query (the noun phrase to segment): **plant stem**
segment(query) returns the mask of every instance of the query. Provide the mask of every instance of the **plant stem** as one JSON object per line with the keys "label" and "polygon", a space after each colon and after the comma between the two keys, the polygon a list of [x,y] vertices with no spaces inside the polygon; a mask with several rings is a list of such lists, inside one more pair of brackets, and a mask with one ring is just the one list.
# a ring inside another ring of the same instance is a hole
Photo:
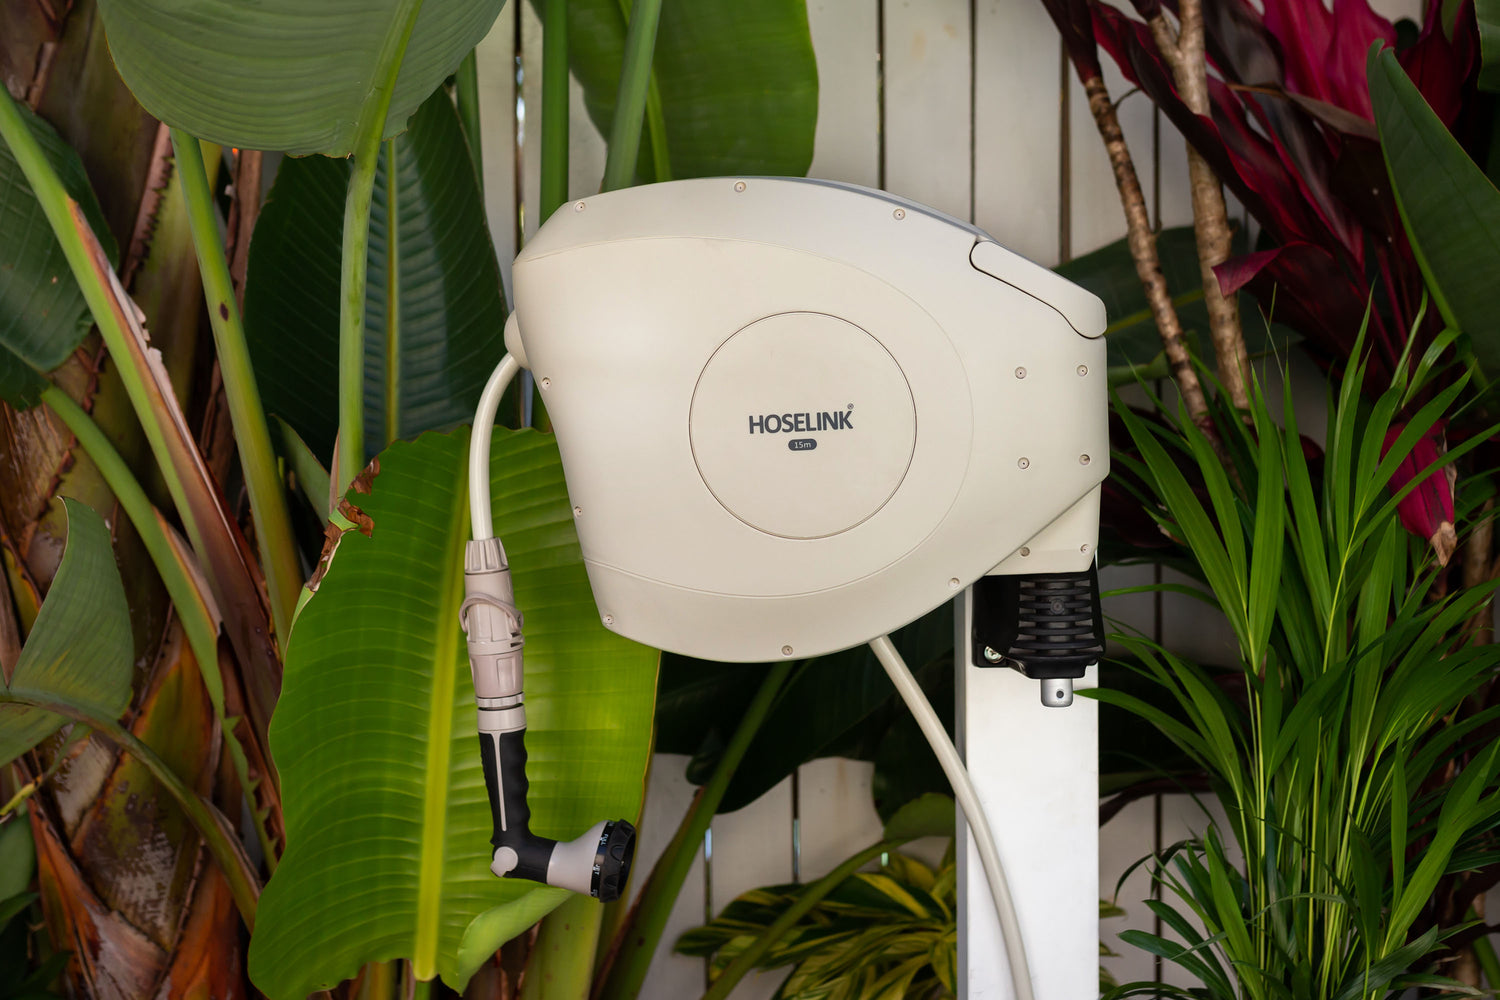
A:
{"label": "plant stem", "polygon": [[[1232,237],[1220,182],[1207,162],[1191,144],[1187,150],[1195,235],[1212,339],[1216,354],[1218,378],[1238,410],[1249,410],[1249,364],[1235,296],[1224,296],[1213,268],[1230,258]],[[1184,103],[1196,116],[1211,116],[1211,104],[1208,92],[1202,0],[1182,0],[1178,6],[1179,29],[1175,34],[1164,13],[1159,12],[1149,21],[1153,39],[1169,67]]]}
{"label": "plant stem", "polygon": [[544,918],[521,984],[520,1000],[586,1000],[593,978],[594,952],[597,946],[605,908],[587,896],[573,894]]}
{"label": "plant stem", "polygon": [[468,145],[470,157],[481,193],[483,193],[483,157],[482,153],[480,107],[477,78],[477,61],[476,50],[471,50],[461,62],[455,75],[456,103],[458,113]]}
{"label": "plant stem", "polygon": [[700,790],[667,848],[650,874],[633,909],[633,915],[626,918],[612,946],[616,953],[606,960],[602,981],[594,996],[608,1000],[636,1000],[677,895],[703,843],[704,836],[739,765],[792,669],[792,662],[780,662],[772,665],[716,766],[710,780]]}
{"label": "plant stem", "polygon": [[879,842],[849,858],[827,875],[805,888],[793,903],[717,976],[703,995],[702,1000],[724,1000],[743,977],[750,971],[769,948],[782,938],[800,919],[830,893],[867,863],[904,843],[904,840]]}
{"label": "plant stem", "polygon": [[260,889],[257,876],[232,833],[227,820],[213,806],[194,791],[145,743],[111,719],[98,717],[73,705],[41,701],[6,693],[0,695],[0,703],[8,702],[27,705],[59,715],[89,727],[143,764],[157,781],[177,802],[203,839],[205,845],[225,876],[238,909],[247,927],[253,931],[256,908]]}
{"label": "plant stem", "polygon": [[222,680],[217,673],[217,624],[154,507],[125,461],[90,416],[70,396],[50,383],[41,395],[41,401],[58,415],[96,466],[139,535],[163,582],[181,621],[191,649],[198,660],[211,701],[220,717],[224,711]]}
{"label": "plant stem", "polygon": [[1163,343],[1164,352],[1189,414],[1195,422],[1202,424],[1208,420],[1208,408],[1205,396],[1188,352],[1181,324],[1167,287],[1141,185],[1112,101],[1101,75],[1091,74],[1082,80],[1091,113],[1106,148],[1127,222],[1127,243]]}
{"label": "plant stem", "polygon": [[635,0],[630,15],[616,103],[612,122],[605,170],[601,190],[610,191],[625,187],[632,183],[636,170],[644,112],[650,87],[651,67],[662,0]]}
{"label": "plant stem", "polygon": [[544,0],[541,139],[540,222],[545,222],[568,198],[569,160],[569,85],[567,0]]}
{"label": "plant stem", "polygon": [[[672,180],[670,157],[666,139],[665,121],[657,79],[653,68],[650,74],[646,105],[646,132],[650,145],[654,170],[654,181],[660,182]],[[631,0],[617,0],[622,19],[628,25],[632,7]]]}
{"label": "plant stem", "polygon": [[199,141],[175,128],[170,131],[216,347],[223,384],[246,485],[275,629],[280,641],[285,644],[302,577],[284,491],[243,328],[242,320],[216,220]]}
{"label": "plant stem", "polygon": [[392,20],[375,67],[375,81],[361,109],[353,156],[353,169],[346,198],[342,247],[339,359],[339,420],[338,463],[332,478],[341,496],[365,465],[363,394],[365,342],[365,305],[369,227],[374,182],[389,108],[400,66],[423,0],[403,0]]}

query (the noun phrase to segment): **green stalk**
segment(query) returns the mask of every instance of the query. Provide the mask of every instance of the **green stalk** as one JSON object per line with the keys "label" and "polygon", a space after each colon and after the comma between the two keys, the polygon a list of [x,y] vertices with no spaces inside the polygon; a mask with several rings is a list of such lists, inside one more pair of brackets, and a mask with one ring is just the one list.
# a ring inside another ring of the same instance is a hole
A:
{"label": "green stalk", "polygon": [[616,103],[609,140],[602,190],[609,191],[629,186],[633,181],[638,157],[644,111],[650,86],[651,68],[662,0],[635,0],[630,15]]}
{"label": "green stalk", "polygon": [[1475,940],[1471,946],[1483,973],[1486,982],[1491,991],[1500,988],[1500,960],[1497,956],[1493,945],[1487,937],[1482,937]]}
{"label": "green stalk", "polygon": [[455,75],[456,107],[464,131],[476,177],[482,195],[483,189],[483,163],[481,137],[480,104],[478,91],[476,50],[471,50],[461,62]]}
{"label": "green stalk", "polygon": [[385,394],[384,404],[385,440],[383,446],[387,447],[399,438],[399,422],[401,371],[401,343],[399,241],[400,204],[399,199],[399,179],[397,175],[397,153],[395,139],[385,141],[387,192],[387,215]]}
{"label": "green stalk", "polygon": [[[223,682],[219,670],[217,643],[219,628],[192,577],[184,554],[174,545],[160,516],[129,467],[100,428],[78,404],[57,386],[49,384],[40,398],[63,421],[100,473],[136,530],[166,588],[198,666],[243,789],[251,790],[248,766],[242,746],[225,717]],[[278,855],[274,841],[258,813],[254,809],[255,828],[268,864],[274,867]]]}
{"label": "green stalk", "polygon": [[572,893],[558,908],[544,918],[522,981],[520,1000],[587,1000],[593,979],[594,951],[597,946],[605,908],[589,897]]}
{"label": "green stalk", "polygon": [[724,1000],[743,977],[750,971],[770,947],[780,940],[800,919],[830,893],[867,863],[906,842],[905,840],[880,841],[846,860],[831,872],[806,888],[781,916],[765,929],[757,939],[734,959],[712,983],[701,1000]]}
{"label": "green stalk", "polygon": [[70,396],[50,383],[41,395],[41,400],[60,417],[96,466],[139,535],[163,582],[180,619],[193,654],[198,660],[212,704],[221,719],[224,711],[222,680],[217,671],[217,641],[218,629],[168,535],[157,512],[131,470],[98,425]]}
{"label": "green stalk", "polygon": [[672,172],[666,136],[665,118],[657,80],[653,70],[650,79],[646,109],[646,122],[655,171],[655,182],[664,182],[672,179]]}
{"label": "green stalk", "polygon": [[[663,182],[673,179],[666,137],[665,120],[657,78],[654,69],[650,72],[646,106],[646,128],[652,154],[655,182]],[[631,11],[631,0],[617,0],[622,19],[628,23]]]}
{"label": "green stalk", "polygon": [[5,693],[0,695],[0,702],[27,705],[59,715],[91,728],[143,764],[157,781],[177,802],[196,829],[226,878],[237,907],[248,929],[253,930],[259,891],[258,879],[238,843],[229,832],[228,822],[214,807],[195,792],[147,745],[112,719],[98,717],[73,705],[36,700]]}
{"label": "green stalk", "polygon": [[569,103],[568,24],[567,0],[545,0],[544,9],[543,40],[541,142],[540,221],[545,222],[555,210],[568,199],[570,108]]}
{"label": "green stalk", "polygon": [[0,86],[0,137],[6,141],[43,209],[83,293],[110,355],[117,360],[117,369],[145,433],[167,487],[196,551],[202,553],[207,551],[164,429],[150,405],[151,395],[143,372],[131,363],[124,318],[117,313],[117,304],[106,283],[114,278],[99,261],[104,257],[95,240],[85,241],[86,228],[73,213],[79,211],[21,117],[7,90]]}
{"label": "green stalk", "polygon": [[599,996],[608,1000],[636,1000],[672,908],[701,845],[706,832],[739,765],[791,671],[792,662],[778,662],[771,667],[714,770],[709,782],[699,791],[668,847],[651,873],[635,906],[634,921],[627,919],[616,941],[623,940],[612,966],[608,968]]}
{"label": "green stalk", "polygon": [[339,417],[338,464],[333,473],[339,494],[345,492],[364,466],[363,385],[365,342],[365,305],[369,224],[375,175],[378,164],[385,124],[399,68],[423,0],[402,0],[388,31],[376,64],[374,83],[361,109],[353,156],[353,169],[346,199],[342,251],[339,362]]}
{"label": "green stalk", "polygon": [[208,309],[228,407],[251,506],[251,512],[276,633],[284,647],[302,579],[286,498],[252,364],[215,214],[199,141],[174,127],[171,136]]}

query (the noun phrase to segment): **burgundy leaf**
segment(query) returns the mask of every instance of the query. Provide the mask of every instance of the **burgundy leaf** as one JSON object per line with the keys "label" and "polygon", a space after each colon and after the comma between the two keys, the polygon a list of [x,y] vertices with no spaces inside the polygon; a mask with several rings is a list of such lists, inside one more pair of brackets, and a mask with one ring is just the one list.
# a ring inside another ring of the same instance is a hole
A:
{"label": "burgundy leaf", "polygon": [[1365,0],[1335,0],[1331,11],[1319,0],[1266,0],[1264,24],[1280,43],[1285,63],[1285,89],[1331,103],[1368,119],[1373,119],[1365,70],[1366,57],[1370,44],[1378,38],[1394,43],[1395,29],[1391,22],[1375,13]]}
{"label": "burgundy leaf", "polygon": [[1041,0],[1060,33],[1080,81],[1086,81],[1101,74],[1088,0]]}
{"label": "burgundy leaf", "polygon": [[[1397,504],[1399,520],[1410,533],[1429,541],[1441,565],[1446,565],[1456,546],[1454,499],[1456,469],[1450,464],[1426,475],[1417,487]],[[1439,459],[1446,451],[1443,421],[1439,422],[1417,441],[1411,452],[1402,458],[1387,485],[1394,496],[1410,484],[1421,471]],[[1392,426],[1385,437],[1381,452],[1383,458],[1404,429],[1405,424]]]}
{"label": "burgundy leaf", "polygon": [[[1363,320],[1367,294],[1353,282],[1337,258],[1319,246],[1301,242],[1232,259],[1214,269],[1226,296],[1243,289],[1252,292],[1273,320],[1287,324],[1307,335],[1313,346],[1324,354],[1326,363],[1347,360]],[[1373,366],[1379,369],[1385,366],[1384,351]]]}

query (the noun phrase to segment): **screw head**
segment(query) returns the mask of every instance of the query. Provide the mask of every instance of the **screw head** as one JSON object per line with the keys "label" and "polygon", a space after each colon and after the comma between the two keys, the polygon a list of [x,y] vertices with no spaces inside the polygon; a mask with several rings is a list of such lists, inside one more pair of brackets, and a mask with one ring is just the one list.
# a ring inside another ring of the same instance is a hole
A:
{"label": "screw head", "polygon": [[737,192],[744,192],[747,187],[746,183],[743,181],[739,181],[734,184],[734,190]]}
{"label": "screw head", "polygon": [[1088,367],[1085,365],[1079,365],[1077,368],[1077,373],[1080,377],[1088,375]]}
{"label": "screw head", "polygon": [[573,512],[576,517],[581,516],[583,512],[581,506],[573,506]]}
{"label": "screw head", "polygon": [[948,584],[951,590],[955,590],[959,589],[961,582],[959,578],[954,577],[949,579]]}
{"label": "screw head", "polygon": [[789,645],[784,645],[780,648],[783,655],[791,655],[793,651],[793,647]]}
{"label": "screw head", "polygon": [[586,202],[582,201],[576,202],[574,208],[575,212],[583,212],[586,207]]}
{"label": "screw head", "polygon": [[550,378],[545,377],[540,380],[540,387],[544,389],[550,388]]}
{"label": "screw head", "polygon": [[1080,553],[1087,553],[1090,548],[1089,544],[1085,543],[1080,546]]}
{"label": "screw head", "polygon": [[1023,470],[1028,469],[1030,464],[1029,458],[1023,457],[1019,459],[1017,464],[1019,468]]}
{"label": "screw head", "polygon": [[985,660],[991,663],[999,663],[1003,658],[1002,654],[990,647],[986,646],[982,653]]}
{"label": "screw head", "polygon": [[1015,377],[1018,379],[1024,379],[1027,375],[1027,370],[1023,367],[1017,367],[1015,370]]}
{"label": "screw head", "polygon": [[607,614],[603,616],[603,623],[607,626],[612,626],[614,623],[614,616]]}
{"label": "screw head", "polygon": [[1031,551],[1028,546],[1024,546],[1019,550],[1022,557],[1027,557],[1030,555]]}
{"label": "screw head", "polygon": [[903,208],[896,208],[893,212],[893,218],[898,221],[903,220],[907,214]]}
{"label": "screw head", "polygon": [[1081,465],[1089,465],[1091,461],[1091,457],[1086,454],[1081,455],[1079,460]]}

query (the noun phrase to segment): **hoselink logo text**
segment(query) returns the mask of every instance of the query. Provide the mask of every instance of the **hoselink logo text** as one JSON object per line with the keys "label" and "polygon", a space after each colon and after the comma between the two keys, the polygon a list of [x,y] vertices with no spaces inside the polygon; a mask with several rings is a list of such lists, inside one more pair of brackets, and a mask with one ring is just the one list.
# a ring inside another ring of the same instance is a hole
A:
{"label": "hoselink logo text", "polygon": [[851,410],[771,414],[748,417],[749,434],[764,433],[768,434],[853,429]]}

